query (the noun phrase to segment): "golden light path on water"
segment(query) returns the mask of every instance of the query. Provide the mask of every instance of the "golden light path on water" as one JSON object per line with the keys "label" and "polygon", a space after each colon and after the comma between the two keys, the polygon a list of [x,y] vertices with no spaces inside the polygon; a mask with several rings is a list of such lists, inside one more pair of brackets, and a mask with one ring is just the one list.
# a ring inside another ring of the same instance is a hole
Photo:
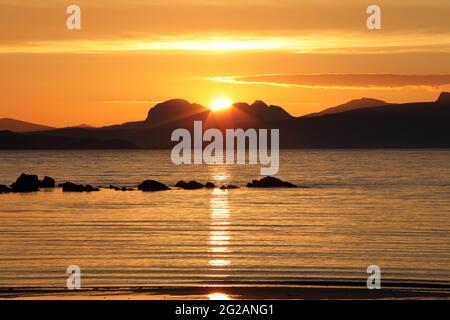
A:
{"label": "golden light path on water", "polygon": [[227,257],[226,253],[229,252],[228,246],[231,239],[229,231],[230,221],[229,222],[230,212],[228,202],[228,190],[222,190],[215,188],[210,201],[211,209],[211,219],[209,241],[210,248],[209,249],[212,258],[209,262],[209,265],[213,267],[221,267],[230,265],[231,261],[226,258]]}
{"label": "golden light path on water", "polygon": [[[231,235],[229,231],[230,225],[230,217],[231,213],[229,208],[228,197],[228,190],[222,190],[217,188],[212,191],[210,203],[211,213],[211,218],[209,238],[209,252],[211,257],[209,261],[209,267],[213,270],[219,272],[217,273],[223,272],[223,269],[231,265],[232,261],[228,258],[229,246],[231,239]],[[226,294],[218,292],[215,292],[208,295],[209,300],[228,300],[231,298]],[[214,175],[220,181],[222,177],[227,176],[226,172]]]}
{"label": "golden light path on water", "polygon": [[211,300],[230,300],[230,297],[228,295],[221,293],[211,293],[213,294],[209,294],[208,297]]}

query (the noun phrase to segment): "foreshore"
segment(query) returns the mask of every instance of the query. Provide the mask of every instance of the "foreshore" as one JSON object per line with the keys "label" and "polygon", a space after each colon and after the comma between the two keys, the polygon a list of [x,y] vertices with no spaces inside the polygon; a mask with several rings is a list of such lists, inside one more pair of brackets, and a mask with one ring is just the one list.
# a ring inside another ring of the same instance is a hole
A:
{"label": "foreshore", "polygon": [[216,300],[276,300],[280,299],[285,300],[366,300],[379,299],[383,300],[400,299],[413,299],[450,300],[450,284],[430,284],[426,285],[415,283],[385,287],[380,290],[370,290],[361,286],[356,287],[353,283],[348,282],[346,287],[341,284],[338,286],[325,282],[320,285],[305,285],[301,286],[287,285],[257,286],[253,285],[245,286],[194,286],[172,287],[118,287],[82,289],[73,291],[62,288],[0,288],[0,299],[27,300],[207,300],[211,299]]}

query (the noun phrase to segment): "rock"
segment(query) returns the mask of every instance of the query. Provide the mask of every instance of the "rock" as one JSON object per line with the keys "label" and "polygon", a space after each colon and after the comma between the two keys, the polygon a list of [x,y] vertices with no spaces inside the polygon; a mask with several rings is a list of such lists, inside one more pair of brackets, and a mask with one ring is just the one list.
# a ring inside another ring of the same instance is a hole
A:
{"label": "rock", "polygon": [[39,181],[38,176],[34,175],[29,175],[22,173],[22,174],[16,181],[16,182],[11,185],[13,192],[35,192],[39,191]]}
{"label": "rock", "polygon": [[203,184],[200,183],[196,181],[191,181],[188,183],[187,183],[183,181],[179,181],[175,186],[176,187],[188,190],[192,190],[201,189],[204,187]]}
{"label": "rock", "polygon": [[12,192],[12,189],[5,185],[0,185],[0,194],[4,193],[8,193]]}
{"label": "rock", "polygon": [[239,187],[234,185],[230,185],[226,186],[224,185],[219,189],[223,190],[238,189]]}
{"label": "rock", "polygon": [[208,189],[212,189],[216,188],[216,185],[210,182],[207,182],[204,187]]}
{"label": "rock", "polygon": [[124,187],[119,187],[112,185],[110,185],[109,188],[110,189],[117,191],[133,191],[136,189]]}
{"label": "rock", "polygon": [[260,180],[254,180],[250,183],[246,184],[248,188],[294,188],[297,186],[291,183],[287,182],[286,182],[274,177],[273,177],[268,176]]}
{"label": "rock", "polygon": [[170,188],[166,185],[157,181],[151,180],[144,180],[138,187],[138,189],[144,191],[161,191],[170,190]]}
{"label": "rock", "polygon": [[136,189],[131,188],[123,187],[119,190],[121,191],[125,191],[123,192],[128,191],[133,191]]}
{"label": "rock", "polygon": [[99,188],[95,188],[90,185],[86,185],[85,187],[84,185],[84,190],[82,191],[89,192],[96,192],[101,190]]}
{"label": "rock", "polygon": [[63,188],[63,192],[92,192],[101,191],[97,188],[95,188],[90,185],[86,185],[86,186],[76,184],[69,182],[68,182],[58,185]]}
{"label": "rock", "polygon": [[46,176],[45,176],[43,180],[39,181],[39,187],[42,188],[55,188],[55,180],[53,178]]}

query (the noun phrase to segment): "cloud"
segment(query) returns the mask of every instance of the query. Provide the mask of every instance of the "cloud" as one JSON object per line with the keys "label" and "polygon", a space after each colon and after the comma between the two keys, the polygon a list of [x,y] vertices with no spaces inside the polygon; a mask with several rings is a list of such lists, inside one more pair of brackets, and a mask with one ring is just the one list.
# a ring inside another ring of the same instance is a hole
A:
{"label": "cloud", "polygon": [[293,87],[314,88],[321,89],[325,88],[344,89],[383,89],[409,87],[424,87],[436,89],[450,85],[450,74],[375,74],[261,74],[263,75],[241,76],[230,76],[208,77],[205,80],[222,83],[227,83],[239,85],[262,85],[284,87],[288,88]]}
{"label": "cloud", "polygon": [[162,101],[152,100],[104,100],[102,101],[98,101],[98,103],[107,104],[137,104],[152,105],[160,103]]}
{"label": "cloud", "polygon": [[410,36],[405,35],[393,37],[386,37],[379,35],[375,35],[367,39],[360,34],[313,35],[295,36],[262,36],[254,34],[190,34],[168,35],[114,39],[81,39],[46,41],[24,41],[15,43],[7,42],[0,43],[0,54],[21,53],[96,53],[119,52],[149,52],[153,51],[176,52],[182,51],[187,52],[234,52],[238,51],[257,52],[263,51],[292,53],[297,54],[311,53],[324,54],[377,54],[386,53],[437,52],[450,53],[450,33],[443,33],[431,38],[425,34]]}

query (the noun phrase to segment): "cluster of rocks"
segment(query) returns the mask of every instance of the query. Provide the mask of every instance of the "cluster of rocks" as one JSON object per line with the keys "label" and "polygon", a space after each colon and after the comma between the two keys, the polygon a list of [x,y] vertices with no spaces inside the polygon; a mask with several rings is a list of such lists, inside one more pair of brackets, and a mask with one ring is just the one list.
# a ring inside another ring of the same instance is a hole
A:
{"label": "cluster of rocks", "polygon": [[[283,181],[277,178],[268,176],[260,180],[254,180],[247,185],[248,188],[293,188],[298,187],[290,182]],[[209,182],[205,184],[195,181],[191,181],[187,182],[183,181],[180,181],[175,184],[176,188],[187,190],[196,190],[205,188],[210,189],[218,188],[215,184]],[[160,191],[171,190],[168,186],[162,183],[152,180],[146,180],[140,185],[138,189],[144,191]],[[238,189],[239,187],[235,185],[223,185],[218,189],[225,190]]]}
{"label": "cluster of rocks", "polygon": [[222,190],[228,190],[235,189],[239,189],[239,187],[235,185],[223,185],[223,186],[219,188]]}
{"label": "cluster of rocks", "polygon": [[297,186],[289,182],[283,181],[277,178],[268,176],[260,180],[253,180],[252,182],[247,184],[248,189],[249,188],[296,188]]}
{"label": "cluster of rocks", "polygon": [[98,188],[93,187],[90,185],[85,185],[77,184],[69,182],[66,182],[61,184],[57,185],[63,189],[63,192],[96,192],[101,190]]}
{"label": "cluster of rocks", "polygon": [[179,181],[175,186],[175,187],[187,190],[195,190],[204,188],[208,189],[212,189],[217,188],[215,184],[210,182],[207,182],[204,186],[203,184],[196,181],[185,182],[183,181]]}
{"label": "cluster of rocks", "polygon": [[111,185],[110,184],[109,189],[111,189],[117,191],[135,191],[135,189],[126,187],[119,187]]}
{"label": "cluster of rocks", "polygon": [[[196,190],[205,188],[208,189],[214,189],[218,187],[213,183],[211,182],[207,182],[204,186],[202,183],[195,181],[186,182],[182,181],[180,181],[174,186],[185,190]],[[237,189],[240,187],[233,185],[226,185],[228,186],[222,185],[219,189],[223,190],[232,189]]]}
{"label": "cluster of rocks", "polygon": [[[46,176],[41,181],[37,175],[31,175],[22,173],[13,184],[9,187],[5,185],[0,185],[0,193],[8,193],[12,192],[17,193],[22,193],[37,192],[41,189],[52,188],[56,188],[56,183],[54,178]],[[98,191],[100,190],[89,185],[80,185],[69,182],[65,182],[57,186],[62,188],[64,192],[89,192]]]}
{"label": "cluster of rocks", "polygon": [[14,183],[9,187],[5,185],[0,185],[0,193],[8,193],[13,192],[17,193],[36,192],[43,188],[55,188],[55,179],[46,176],[43,180],[39,180],[39,177],[36,175],[30,175],[22,173],[17,179],[15,183]]}
{"label": "cluster of rocks", "polygon": [[[53,178],[45,176],[43,180],[39,180],[38,176],[23,174],[9,187],[5,185],[0,185],[0,193],[21,192],[35,192],[40,190],[40,188],[55,188],[55,181]],[[249,188],[295,188],[297,185],[272,177],[268,176],[260,180],[254,180],[246,185]],[[205,184],[195,181],[191,181],[187,182],[183,181],[178,181],[174,187],[186,190],[213,189],[218,187],[213,183],[209,182]],[[82,185],[68,182],[57,185],[63,189],[63,192],[92,192],[99,191],[99,188],[93,187],[90,185]],[[145,180],[138,186],[138,190],[145,191],[163,191],[170,190],[172,189],[165,184],[154,180]],[[110,185],[109,188],[118,191],[133,191],[133,188],[121,187]],[[218,189],[225,190],[238,189],[239,187],[235,185],[223,185]]]}
{"label": "cluster of rocks", "polygon": [[162,191],[171,190],[168,186],[160,182],[153,180],[146,180],[142,182],[138,187],[139,190],[147,192],[152,191]]}
{"label": "cluster of rocks", "polygon": [[204,185],[196,181],[184,182],[185,181],[180,181],[175,184],[175,187],[187,190],[194,190],[201,189],[205,187]]}

